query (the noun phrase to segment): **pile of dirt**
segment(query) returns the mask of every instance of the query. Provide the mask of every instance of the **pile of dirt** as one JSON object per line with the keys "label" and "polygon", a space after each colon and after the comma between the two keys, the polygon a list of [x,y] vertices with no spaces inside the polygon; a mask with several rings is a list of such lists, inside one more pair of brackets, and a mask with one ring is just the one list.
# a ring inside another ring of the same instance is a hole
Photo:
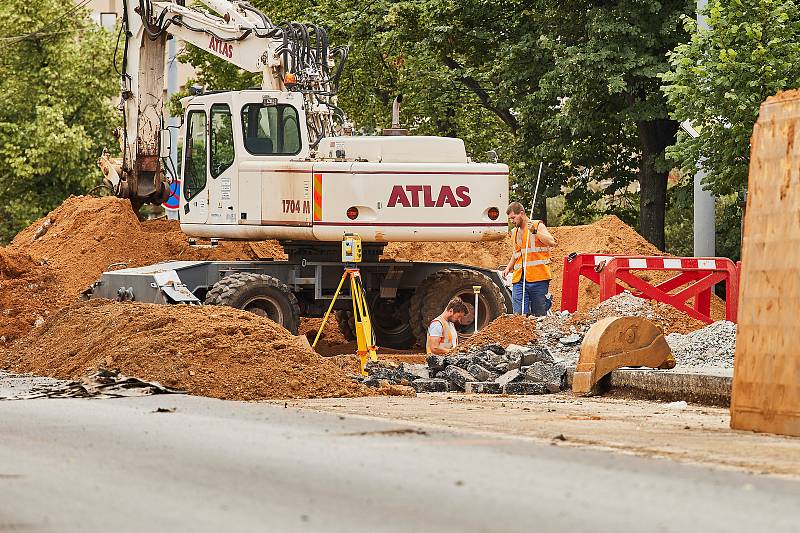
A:
{"label": "pile of dirt", "polygon": [[177,221],[161,220],[140,222],[127,200],[111,197],[72,196],[56,209],[18,234],[8,248],[13,251],[27,253],[35,260],[45,262],[59,272],[62,289],[67,295],[76,297],[110,267],[137,267],[168,260],[228,260],[284,257],[282,248],[274,241],[260,243],[238,242],[223,242],[213,248],[191,247],[185,234],[180,231],[180,225]]}
{"label": "pile of dirt", "polygon": [[29,255],[0,248],[0,346],[13,341],[23,335],[36,323],[40,323],[50,314],[65,305],[71,299],[65,296],[60,289],[57,273],[47,265],[38,264]]}
{"label": "pile of dirt", "polygon": [[460,352],[471,348],[493,344],[500,344],[504,346],[511,344],[525,345],[537,339],[537,322],[535,318],[519,315],[505,314],[497,318],[470,338],[466,343],[459,347]]}
{"label": "pile of dirt", "polygon": [[225,307],[172,306],[92,300],[88,302],[77,302],[61,310],[18,342],[13,350],[0,351],[0,367],[16,372],[26,372],[65,379],[76,379],[99,368],[118,369],[125,374],[186,391],[193,394],[236,400],[364,396],[374,392],[352,380],[351,373],[309,350],[285,329],[269,320],[240,310]]}

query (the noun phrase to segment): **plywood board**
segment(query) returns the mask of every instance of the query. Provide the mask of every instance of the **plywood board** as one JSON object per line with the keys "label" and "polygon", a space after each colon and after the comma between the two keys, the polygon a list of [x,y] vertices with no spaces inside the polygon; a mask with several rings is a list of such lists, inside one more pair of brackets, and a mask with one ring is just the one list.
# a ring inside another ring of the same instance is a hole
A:
{"label": "plywood board", "polygon": [[731,428],[800,436],[800,91],[790,91],[768,99],[762,106],[752,139],[740,285],[739,316],[731,407]]}

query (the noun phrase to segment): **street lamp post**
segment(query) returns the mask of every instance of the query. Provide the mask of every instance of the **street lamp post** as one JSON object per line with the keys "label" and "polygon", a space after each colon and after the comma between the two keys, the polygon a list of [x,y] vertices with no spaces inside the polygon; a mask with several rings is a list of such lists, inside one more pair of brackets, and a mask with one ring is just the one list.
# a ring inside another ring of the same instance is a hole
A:
{"label": "street lamp post", "polygon": [[[707,173],[699,168],[694,176],[693,189],[694,194],[693,231],[694,257],[713,257],[715,253],[715,199],[711,193],[703,188],[702,181]],[[697,0],[697,12],[698,32],[709,28],[702,13],[707,5],[707,0]]]}

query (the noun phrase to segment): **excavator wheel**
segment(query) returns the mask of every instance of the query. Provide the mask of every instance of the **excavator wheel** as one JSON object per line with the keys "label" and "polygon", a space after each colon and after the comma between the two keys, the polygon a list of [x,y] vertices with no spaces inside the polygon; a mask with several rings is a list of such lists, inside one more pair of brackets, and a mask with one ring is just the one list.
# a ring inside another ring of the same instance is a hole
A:
{"label": "excavator wheel", "polygon": [[297,335],[300,319],[300,311],[298,301],[287,285],[270,275],[240,272],[229,275],[221,279],[208,291],[204,303],[208,305],[225,305],[247,311],[268,318],[281,325],[295,335]]}
{"label": "excavator wheel", "polygon": [[[417,341],[408,319],[409,305],[409,298],[400,296],[396,299],[382,299],[375,293],[368,302],[372,326],[375,332],[378,346],[395,349],[406,349],[413,348]],[[349,341],[355,340],[355,323],[352,311],[348,310],[337,310],[336,318],[340,332]]]}
{"label": "excavator wheel", "polygon": [[420,284],[410,301],[409,316],[411,327],[418,342],[424,347],[428,326],[433,318],[442,313],[451,299],[456,296],[464,300],[470,312],[465,316],[461,324],[456,326],[459,333],[459,343],[466,341],[474,332],[474,300],[473,286],[480,286],[478,317],[478,329],[481,329],[494,319],[506,312],[505,298],[495,283],[488,277],[479,271],[467,269],[444,269],[429,276]]}
{"label": "excavator wheel", "polygon": [[354,320],[352,311],[346,310],[335,310],[335,316],[339,330],[347,341],[352,341],[356,339]]}

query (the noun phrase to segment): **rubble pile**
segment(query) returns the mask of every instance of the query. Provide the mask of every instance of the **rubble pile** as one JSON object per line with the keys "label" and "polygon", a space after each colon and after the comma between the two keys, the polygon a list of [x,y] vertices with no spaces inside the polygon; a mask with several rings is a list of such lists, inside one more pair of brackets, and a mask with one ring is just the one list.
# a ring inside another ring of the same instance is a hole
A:
{"label": "rubble pile", "polygon": [[88,373],[101,369],[118,370],[122,373],[193,394],[236,400],[364,396],[375,392],[354,381],[351,372],[311,351],[280,325],[254,314],[224,306],[170,306],[102,300],[93,300],[86,302],[76,302],[54,314],[42,326],[33,329],[9,350],[0,350],[0,368],[62,379],[79,380]]}
{"label": "rubble pile", "polygon": [[701,329],[685,334],[673,333],[666,336],[666,340],[672,350],[674,356],[679,367],[706,367],[733,368],[737,329],[736,323],[726,321],[717,321]]}
{"label": "rubble pile", "polygon": [[667,304],[636,297],[627,290],[603,302],[583,313],[576,313],[571,321],[577,324],[590,324],[611,316],[636,316],[649,319],[658,325],[666,333],[687,333],[701,328],[706,324],[689,316]]}
{"label": "rubble pile", "polygon": [[366,386],[377,387],[386,383],[412,386],[418,392],[436,392],[459,391],[470,393],[499,394],[542,394],[558,392],[566,387],[565,379],[567,364],[562,361],[556,361],[547,349],[511,344],[504,348],[497,343],[474,349],[466,353],[450,356],[428,355],[427,365],[403,363],[398,365],[382,362],[367,364],[368,377],[362,381]]}

